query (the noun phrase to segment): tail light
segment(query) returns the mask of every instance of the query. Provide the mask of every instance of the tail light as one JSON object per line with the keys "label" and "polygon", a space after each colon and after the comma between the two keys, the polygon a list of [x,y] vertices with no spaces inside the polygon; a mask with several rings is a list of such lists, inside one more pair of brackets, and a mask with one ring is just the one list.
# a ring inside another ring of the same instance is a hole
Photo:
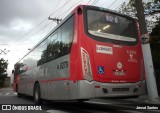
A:
{"label": "tail light", "polygon": [[94,80],[92,78],[92,70],[89,56],[88,52],[83,48],[81,48],[81,53],[82,63],[82,67],[83,75],[86,80],[90,81]]}

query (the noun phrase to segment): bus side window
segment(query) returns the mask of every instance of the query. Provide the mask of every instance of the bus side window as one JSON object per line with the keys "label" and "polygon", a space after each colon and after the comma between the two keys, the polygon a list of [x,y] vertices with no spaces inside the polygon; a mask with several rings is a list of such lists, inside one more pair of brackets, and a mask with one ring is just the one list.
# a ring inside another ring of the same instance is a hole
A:
{"label": "bus side window", "polygon": [[39,51],[41,56],[39,60],[38,59],[37,64],[38,66],[43,64],[47,62],[47,45],[48,43],[46,39],[38,46],[38,51]]}
{"label": "bus side window", "polygon": [[63,55],[65,55],[69,53],[70,53],[72,42],[74,34],[74,16],[73,16],[68,20],[66,22],[62,27],[62,49]]}
{"label": "bus side window", "polygon": [[50,61],[57,58],[61,56],[61,36],[59,35],[59,31],[60,29],[57,30],[57,31],[50,35],[49,40],[48,38],[49,42],[49,43],[47,47],[48,59]]}

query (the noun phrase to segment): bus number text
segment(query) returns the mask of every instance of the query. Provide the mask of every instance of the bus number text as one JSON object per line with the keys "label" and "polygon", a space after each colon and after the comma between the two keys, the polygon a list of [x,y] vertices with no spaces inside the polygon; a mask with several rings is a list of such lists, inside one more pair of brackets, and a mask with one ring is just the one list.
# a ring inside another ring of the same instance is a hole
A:
{"label": "bus number text", "polygon": [[57,66],[58,71],[59,70],[63,69],[68,68],[68,61],[62,61],[64,62],[60,62]]}

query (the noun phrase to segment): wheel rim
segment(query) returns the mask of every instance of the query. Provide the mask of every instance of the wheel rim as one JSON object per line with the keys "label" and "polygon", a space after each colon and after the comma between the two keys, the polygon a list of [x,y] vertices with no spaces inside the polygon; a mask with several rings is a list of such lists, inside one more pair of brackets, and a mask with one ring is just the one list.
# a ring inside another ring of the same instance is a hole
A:
{"label": "wheel rim", "polygon": [[39,91],[38,87],[35,88],[34,99],[34,100],[36,104],[39,100]]}
{"label": "wheel rim", "polygon": [[37,102],[39,98],[38,90],[36,90],[35,94],[35,98]]}

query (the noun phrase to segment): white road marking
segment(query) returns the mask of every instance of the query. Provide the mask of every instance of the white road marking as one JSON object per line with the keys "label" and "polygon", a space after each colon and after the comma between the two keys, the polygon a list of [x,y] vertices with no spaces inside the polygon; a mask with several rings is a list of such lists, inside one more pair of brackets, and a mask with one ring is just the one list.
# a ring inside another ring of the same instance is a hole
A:
{"label": "white road marking", "polygon": [[9,95],[11,93],[5,93],[7,94],[3,94],[5,95]]}
{"label": "white road marking", "polygon": [[0,93],[0,96],[13,96],[18,94],[15,92],[11,93]]}

